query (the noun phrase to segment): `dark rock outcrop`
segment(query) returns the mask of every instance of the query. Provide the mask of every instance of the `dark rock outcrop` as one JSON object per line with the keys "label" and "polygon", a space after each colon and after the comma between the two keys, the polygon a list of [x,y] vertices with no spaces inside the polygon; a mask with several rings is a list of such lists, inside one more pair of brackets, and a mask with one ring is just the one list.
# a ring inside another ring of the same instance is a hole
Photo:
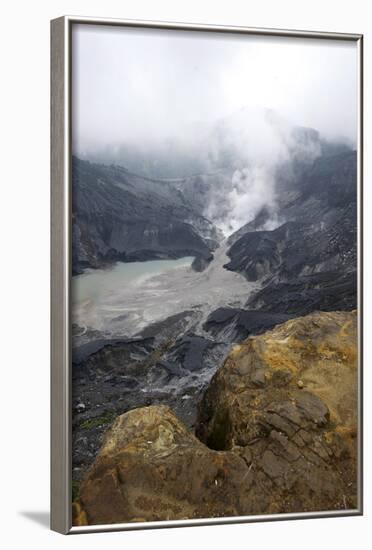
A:
{"label": "dark rock outcrop", "polygon": [[166,181],[151,180],[137,176],[120,167],[95,164],[73,158],[72,169],[73,194],[72,201],[72,253],[73,273],[78,273],[87,267],[99,267],[117,261],[140,261],[187,256],[195,256],[209,261],[212,251],[216,248],[219,235],[213,224],[197,212],[181,191]]}
{"label": "dark rock outcrop", "polygon": [[328,227],[322,225],[306,224],[298,222],[289,222],[272,231],[260,231],[247,233],[231,246],[228,253],[232,259],[225,267],[232,270],[241,272],[251,281],[275,276],[277,281],[287,281],[304,275],[321,273],[333,271],[346,272],[351,269],[355,270],[356,260],[356,204],[353,209],[351,206],[337,222]]}
{"label": "dark rock outcrop", "polygon": [[356,307],[357,231],[357,177],[356,152],[343,152],[339,154],[321,156],[312,164],[290,169],[296,174],[291,176],[282,168],[283,174],[278,174],[276,190],[278,204],[277,211],[282,224],[275,230],[261,230],[260,225],[265,225],[269,219],[269,212],[265,209],[259,212],[256,218],[230,237],[231,246],[228,252],[230,260],[225,267],[243,274],[250,281],[261,280],[262,288],[247,302],[247,307],[273,313],[286,313],[299,315],[320,309],[325,311],[341,309],[351,310]]}
{"label": "dark rock outcrop", "polygon": [[254,310],[248,310],[237,308],[231,308],[223,307],[211,312],[203,326],[205,330],[216,338],[222,338],[226,341],[236,342],[246,338],[250,335],[259,334],[291,318],[292,316],[284,313],[270,313]]}
{"label": "dark rock outcrop", "polygon": [[249,299],[245,307],[255,309],[259,313],[270,315],[279,314],[285,314],[289,316],[305,315],[315,310],[324,311],[334,311],[339,309],[349,311],[356,307],[357,293],[357,275],[356,271],[345,273],[334,271],[323,273],[315,273],[311,275],[305,275],[289,281],[281,282],[271,281]]}

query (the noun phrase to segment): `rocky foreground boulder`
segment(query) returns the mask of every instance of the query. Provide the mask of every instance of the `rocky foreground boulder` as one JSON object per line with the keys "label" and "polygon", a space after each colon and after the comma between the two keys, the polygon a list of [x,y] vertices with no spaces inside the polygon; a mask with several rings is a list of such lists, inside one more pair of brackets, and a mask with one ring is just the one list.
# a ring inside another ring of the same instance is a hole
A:
{"label": "rocky foreground boulder", "polygon": [[98,455],[81,486],[79,501],[73,505],[74,525],[238,516],[242,515],[353,509],[357,507],[357,319],[355,311],[354,312],[315,313],[289,321],[261,335],[249,338],[232,350],[221,369],[215,374],[200,404],[195,437],[166,406],[151,406],[133,410],[117,418],[110,430]]}
{"label": "rocky foreground boulder", "polygon": [[214,376],[200,404],[196,434],[210,449],[231,450],[243,457],[251,465],[252,477],[251,497],[257,500],[256,512],[296,512],[320,510],[331,510],[356,507],[357,422],[357,316],[355,312],[315,313],[289,321],[259,336],[249,338],[233,349],[223,366]]}
{"label": "rocky foreground boulder", "polygon": [[249,505],[249,491],[241,487],[241,480],[249,473],[245,461],[235,453],[211,451],[187,429],[166,406],[150,406],[133,410],[117,418],[109,432],[93,466],[81,487],[79,504],[74,504],[75,524],[95,524],[148,521],[241,515]]}

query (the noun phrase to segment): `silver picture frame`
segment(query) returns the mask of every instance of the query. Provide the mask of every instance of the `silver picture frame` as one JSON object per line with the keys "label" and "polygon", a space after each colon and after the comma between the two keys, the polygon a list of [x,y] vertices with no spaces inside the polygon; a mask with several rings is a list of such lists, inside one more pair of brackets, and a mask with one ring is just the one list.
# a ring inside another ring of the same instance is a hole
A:
{"label": "silver picture frame", "polygon": [[[362,515],[363,511],[363,348],[362,344],[363,322],[363,277],[362,193],[363,183],[363,34],[354,34],[208,25],[72,16],[64,16],[51,21],[51,529],[63,534],[73,534],[89,532],[163,528],[265,521]],[[104,525],[81,527],[73,527],[71,513],[71,157],[71,86],[72,28],[73,24],[87,24],[159,29],[188,30],[212,33],[222,33],[276,37],[290,37],[353,41],[357,44],[358,56],[358,144],[357,148],[358,212],[358,410],[358,507],[352,510],[329,511],[205,519]]]}

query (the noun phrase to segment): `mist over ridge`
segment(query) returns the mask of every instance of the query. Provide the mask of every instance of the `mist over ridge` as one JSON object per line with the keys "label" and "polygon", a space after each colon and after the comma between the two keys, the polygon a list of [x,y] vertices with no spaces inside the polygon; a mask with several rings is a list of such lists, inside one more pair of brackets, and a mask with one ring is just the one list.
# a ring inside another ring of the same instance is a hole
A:
{"label": "mist over ridge", "polygon": [[209,219],[227,236],[252,220],[264,207],[269,214],[264,228],[275,228],[281,221],[277,211],[276,183],[278,172],[292,178],[298,164],[311,163],[325,151],[350,149],[356,146],[357,51],[352,42],[245,35],[229,35],[182,31],[118,28],[89,25],[75,25],[73,31],[73,152],[77,157],[94,162],[119,165],[136,174],[150,178],[182,180],[173,185],[191,199],[192,194],[200,195],[200,213]]}
{"label": "mist over ridge", "polygon": [[294,170],[297,165],[308,165],[321,155],[353,149],[351,141],[346,139],[330,140],[323,139],[317,130],[292,125],[272,109],[245,106],[230,116],[221,118],[210,127],[198,132],[195,127],[195,139],[191,141],[175,137],[160,144],[145,144],[142,148],[134,144],[108,145],[79,157],[98,163],[121,166],[133,173],[149,178],[167,181],[186,196],[192,197],[195,192],[199,193],[199,187],[203,189],[203,201],[200,205],[200,213],[212,221],[227,237],[254,218],[264,208],[267,215],[261,229],[273,229],[283,222],[277,212],[277,197],[276,182],[279,173],[291,181],[295,176]]}

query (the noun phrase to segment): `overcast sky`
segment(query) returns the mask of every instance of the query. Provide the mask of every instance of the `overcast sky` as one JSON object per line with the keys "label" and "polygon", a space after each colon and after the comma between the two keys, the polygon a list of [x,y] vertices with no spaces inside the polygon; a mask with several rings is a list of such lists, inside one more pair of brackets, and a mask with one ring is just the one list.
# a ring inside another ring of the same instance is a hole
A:
{"label": "overcast sky", "polygon": [[348,42],[261,36],[216,34],[185,31],[160,31],[148,29],[132,29],[84,24],[73,26],[73,147],[76,152],[85,152],[92,148],[128,142],[139,143],[157,142],[174,136],[191,138],[196,128],[201,128],[232,114],[246,106],[252,109],[263,107],[273,109],[291,123],[316,128],[327,137],[342,136],[355,140],[357,120],[357,52],[355,43]]}

